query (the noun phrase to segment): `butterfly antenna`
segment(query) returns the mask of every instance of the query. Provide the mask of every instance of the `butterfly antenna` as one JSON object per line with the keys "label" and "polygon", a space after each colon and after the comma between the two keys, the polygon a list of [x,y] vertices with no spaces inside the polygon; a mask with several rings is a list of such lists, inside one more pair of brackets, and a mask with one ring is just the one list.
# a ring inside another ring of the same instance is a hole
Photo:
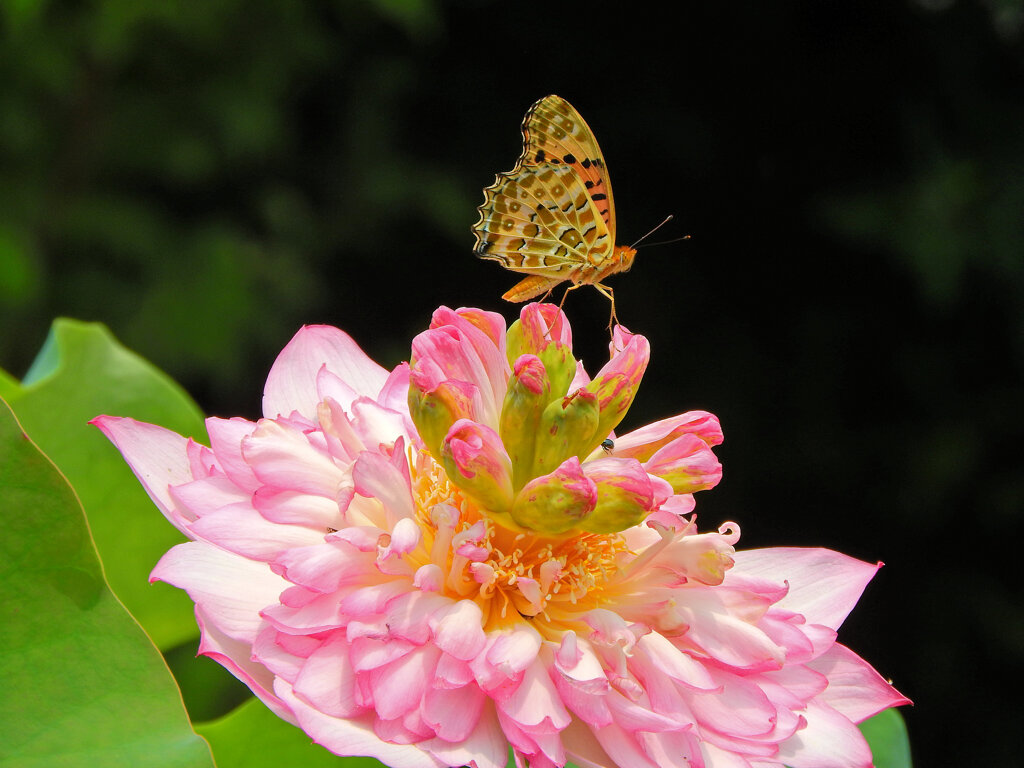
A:
{"label": "butterfly antenna", "polygon": [[665,241],[660,241],[653,243],[648,243],[646,247],[650,247],[672,243],[680,241],[692,239],[690,235],[686,235],[679,237],[675,238]]}
{"label": "butterfly antenna", "polygon": [[[638,245],[655,232],[674,218],[673,214],[669,214],[665,219],[633,243],[630,247],[635,249]],[[678,238],[682,240],[686,238]]]}

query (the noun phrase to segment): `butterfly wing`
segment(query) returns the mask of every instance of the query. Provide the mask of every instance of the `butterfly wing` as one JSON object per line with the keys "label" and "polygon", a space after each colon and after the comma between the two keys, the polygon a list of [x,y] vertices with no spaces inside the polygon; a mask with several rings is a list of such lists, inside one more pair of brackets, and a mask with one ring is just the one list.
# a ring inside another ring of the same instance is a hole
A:
{"label": "butterfly wing", "polygon": [[513,271],[567,280],[572,278],[578,269],[587,267],[611,254],[613,243],[607,227],[597,212],[582,182],[571,168],[564,166],[523,166],[516,173],[499,174],[495,184],[485,190],[486,200],[480,208],[481,218],[475,227],[478,256],[496,261]]}
{"label": "butterfly wing", "polygon": [[609,230],[613,241],[615,236],[615,214],[612,190],[603,155],[594,134],[582,117],[568,101],[556,95],[550,95],[538,100],[530,109],[523,121],[524,149],[519,164],[563,164],[572,168],[584,184]]}
{"label": "butterfly wing", "polygon": [[557,96],[548,96],[533,105],[523,121],[524,150],[515,167],[509,172],[498,174],[494,184],[484,190],[485,202],[478,208],[481,219],[473,226],[477,241],[475,251],[480,257],[497,261],[510,270],[549,279],[542,291],[566,279],[585,280],[586,273],[601,269],[614,252],[614,213],[611,191],[597,143],[586,124],[569,103]]}

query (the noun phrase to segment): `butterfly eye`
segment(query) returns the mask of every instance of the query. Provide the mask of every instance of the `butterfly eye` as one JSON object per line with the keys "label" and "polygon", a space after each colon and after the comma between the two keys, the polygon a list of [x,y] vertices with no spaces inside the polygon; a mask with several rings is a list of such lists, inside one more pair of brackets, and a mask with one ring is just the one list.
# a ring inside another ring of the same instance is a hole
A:
{"label": "butterfly eye", "polygon": [[610,454],[614,448],[614,443],[612,439],[608,438],[601,442],[601,447],[605,452]]}

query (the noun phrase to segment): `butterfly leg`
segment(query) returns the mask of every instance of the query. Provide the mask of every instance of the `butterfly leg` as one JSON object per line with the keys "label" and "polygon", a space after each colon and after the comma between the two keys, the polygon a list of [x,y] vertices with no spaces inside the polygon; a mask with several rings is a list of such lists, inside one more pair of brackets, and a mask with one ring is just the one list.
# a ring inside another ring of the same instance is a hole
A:
{"label": "butterfly leg", "polygon": [[600,283],[593,283],[594,288],[598,290],[598,292],[608,298],[611,304],[611,309],[608,330],[611,332],[614,325],[619,325],[621,324],[617,317],[615,306],[615,302],[613,289]]}
{"label": "butterfly leg", "polygon": [[[558,306],[559,313],[561,313],[566,297],[570,291],[578,287],[578,284],[570,284],[567,288]],[[541,300],[541,302],[545,301],[553,291],[554,287],[551,287]],[[550,335],[551,327],[546,330],[545,338],[549,340],[551,339]]]}
{"label": "butterfly leg", "polygon": [[582,284],[578,283],[572,283],[568,285],[558,306],[560,313],[562,310],[562,308],[567,297],[569,292],[577,288]]}

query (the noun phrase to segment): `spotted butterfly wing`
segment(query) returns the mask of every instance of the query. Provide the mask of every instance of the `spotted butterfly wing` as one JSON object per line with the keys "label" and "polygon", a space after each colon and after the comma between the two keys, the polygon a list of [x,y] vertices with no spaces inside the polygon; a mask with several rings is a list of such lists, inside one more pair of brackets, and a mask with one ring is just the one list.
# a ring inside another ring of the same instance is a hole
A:
{"label": "spotted butterfly wing", "polygon": [[632,248],[615,245],[615,214],[611,186],[600,149],[590,128],[576,110],[563,98],[551,94],[535,103],[526,114],[522,126],[524,150],[512,171],[498,174],[494,184],[484,189],[485,203],[478,208],[481,217],[474,227],[477,256],[497,261],[510,270],[529,275],[502,297],[517,303],[544,294],[566,279],[574,285],[591,284],[611,299],[614,318],[614,299],[610,289],[599,282],[606,276],[630,269],[635,252]]}
{"label": "spotted butterfly wing", "polygon": [[564,164],[571,168],[583,183],[614,240],[615,219],[612,192],[603,157],[595,136],[582,117],[565,99],[552,95],[539,100],[531,108],[523,120],[524,149],[519,161],[520,165]]}

